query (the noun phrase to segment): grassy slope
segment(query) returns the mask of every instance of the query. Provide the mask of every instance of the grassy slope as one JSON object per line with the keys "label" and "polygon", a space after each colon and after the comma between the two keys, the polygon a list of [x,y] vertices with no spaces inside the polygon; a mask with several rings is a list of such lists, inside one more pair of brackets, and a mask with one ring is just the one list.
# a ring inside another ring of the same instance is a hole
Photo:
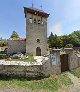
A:
{"label": "grassy slope", "polygon": [[46,90],[46,92],[54,92],[60,88],[63,86],[61,85],[66,85],[64,86],[69,85],[71,84],[71,80],[68,78],[67,74],[63,73],[64,74],[53,76],[53,75],[48,78],[46,78],[39,80],[30,80],[30,81],[26,79],[22,78],[15,79],[13,78],[7,78],[3,77],[1,78],[0,76],[0,88],[3,88],[7,86],[16,86],[22,88],[26,88],[34,91],[37,90],[37,91],[40,90]]}

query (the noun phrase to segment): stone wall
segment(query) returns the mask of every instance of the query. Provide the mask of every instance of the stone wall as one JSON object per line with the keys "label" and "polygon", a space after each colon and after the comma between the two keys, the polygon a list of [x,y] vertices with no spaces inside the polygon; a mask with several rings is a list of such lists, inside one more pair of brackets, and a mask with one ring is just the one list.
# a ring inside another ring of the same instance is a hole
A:
{"label": "stone wall", "polygon": [[43,76],[41,77],[45,76],[49,76],[51,73],[50,62],[48,59],[48,62],[43,63],[45,64],[39,65],[32,65],[34,64],[30,65],[19,65],[15,64],[17,65],[11,64],[7,65],[9,64],[3,64],[5,63],[1,64],[0,62],[0,74],[11,76],[17,76],[30,77],[34,77]]}
{"label": "stone wall", "polygon": [[[48,60],[43,60],[41,64],[37,64],[37,63],[31,65],[23,64],[16,65],[14,64],[15,65],[11,64],[9,65],[7,64],[3,65],[5,64],[0,64],[0,74],[14,75],[30,77],[43,76],[49,76],[51,74],[57,74],[61,73],[61,69],[60,54],[60,50],[59,49],[56,49],[52,50],[52,51],[48,57]],[[64,49],[65,53],[68,54],[69,58],[68,56],[69,70],[70,70],[74,69],[78,67],[80,67],[80,53],[75,52],[73,49]]]}
{"label": "stone wall", "polygon": [[60,74],[61,72],[61,68],[60,64],[56,65],[52,65],[51,62],[52,61],[48,62],[47,61],[44,65],[43,63],[42,71],[43,69],[42,73],[43,73],[47,76],[53,74]]}
{"label": "stone wall", "polygon": [[41,67],[39,66],[34,66],[36,65],[32,66],[28,66],[14,65],[0,65],[0,74],[11,76],[17,76],[30,77],[34,77],[42,75],[41,74]]}
{"label": "stone wall", "polygon": [[64,50],[67,55],[68,53],[69,58],[68,56],[69,69],[70,70],[72,70],[76,68],[80,67],[80,52],[78,52],[74,50],[71,48],[65,48]]}
{"label": "stone wall", "polygon": [[[31,77],[44,76],[49,76],[51,74],[57,74],[61,73],[61,69],[60,54],[60,50],[58,49],[56,49],[52,51],[48,57],[48,60],[43,60],[41,64],[37,64],[37,63],[30,65],[24,65],[26,64],[20,65],[22,64],[16,65],[11,64],[9,65],[7,64],[3,65],[5,64],[0,64],[0,74],[13,75],[23,76],[27,77]],[[69,58],[68,59],[69,66],[69,70],[76,69],[74,68],[80,67],[80,53],[76,53],[73,49],[65,49],[65,53],[68,54]]]}
{"label": "stone wall", "polygon": [[60,49],[53,49],[50,55],[52,56],[50,56],[51,64],[50,68],[51,66],[51,74],[57,74],[61,73],[61,68],[60,55]]}
{"label": "stone wall", "polygon": [[52,50],[49,56],[49,60],[44,63],[43,62],[42,70],[44,71],[42,71],[46,76],[52,74],[60,74],[61,73],[61,69],[60,56],[60,49],[56,49]]}
{"label": "stone wall", "polygon": [[78,61],[78,57],[77,54],[73,53],[75,54],[71,54],[70,56],[69,69],[71,70],[79,67]]}
{"label": "stone wall", "polygon": [[23,52],[22,53],[26,52],[26,41],[24,40],[8,40],[8,45],[7,54],[11,54],[19,52]]}
{"label": "stone wall", "polygon": [[57,74],[61,73],[60,69],[60,65],[59,64],[57,65],[52,65],[52,63],[50,59],[50,57],[47,61],[45,60],[42,61],[42,64],[36,64],[38,63],[30,64],[27,65],[26,63],[28,62],[24,62],[22,65],[22,62],[17,62],[19,63],[15,62],[17,63],[10,62],[6,61],[8,62],[2,61],[0,63],[0,74],[11,76],[16,76],[31,77],[36,77],[40,76],[45,77],[49,76],[51,74]]}

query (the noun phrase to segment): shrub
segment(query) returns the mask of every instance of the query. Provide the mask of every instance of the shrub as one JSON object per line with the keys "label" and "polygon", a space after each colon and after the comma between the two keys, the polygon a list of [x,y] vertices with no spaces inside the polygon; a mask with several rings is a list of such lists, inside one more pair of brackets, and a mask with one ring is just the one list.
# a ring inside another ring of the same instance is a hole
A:
{"label": "shrub", "polygon": [[64,47],[69,48],[73,48],[73,45],[72,44],[68,44]]}

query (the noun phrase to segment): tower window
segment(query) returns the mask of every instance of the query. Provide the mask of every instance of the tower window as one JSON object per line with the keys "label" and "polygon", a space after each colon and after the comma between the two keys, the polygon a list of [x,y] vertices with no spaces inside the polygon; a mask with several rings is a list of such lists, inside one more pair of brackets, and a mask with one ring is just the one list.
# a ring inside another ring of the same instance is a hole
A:
{"label": "tower window", "polygon": [[37,39],[37,42],[40,43],[40,39]]}
{"label": "tower window", "polygon": [[36,19],[34,19],[34,23],[36,23]]}
{"label": "tower window", "polygon": [[32,18],[31,19],[30,17],[29,22],[32,23]]}
{"label": "tower window", "polygon": [[38,20],[38,24],[40,24],[40,20]]}

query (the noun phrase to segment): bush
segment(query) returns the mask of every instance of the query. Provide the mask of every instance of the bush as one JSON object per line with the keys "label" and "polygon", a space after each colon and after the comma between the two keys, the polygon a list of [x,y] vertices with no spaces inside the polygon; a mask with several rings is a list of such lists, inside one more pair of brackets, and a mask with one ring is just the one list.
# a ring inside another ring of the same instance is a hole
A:
{"label": "bush", "polygon": [[72,44],[68,44],[64,47],[69,48],[73,48],[73,45]]}
{"label": "bush", "polygon": [[6,54],[0,54],[0,59],[4,59],[7,58]]}

